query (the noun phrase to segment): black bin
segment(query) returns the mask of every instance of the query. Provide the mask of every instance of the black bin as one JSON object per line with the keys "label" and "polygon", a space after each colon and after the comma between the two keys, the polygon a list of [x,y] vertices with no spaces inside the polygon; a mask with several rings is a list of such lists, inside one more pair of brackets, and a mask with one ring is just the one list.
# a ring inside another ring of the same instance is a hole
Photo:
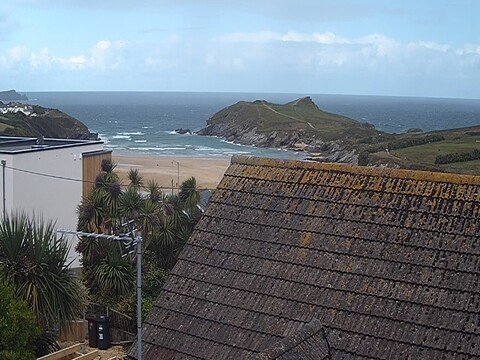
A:
{"label": "black bin", "polygon": [[108,316],[102,315],[101,315],[97,317],[96,321],[97,327],[96,325],[97,330],[98,348],[100,350],[106,350],[110,348],[111,347],[110,334],[110,325]]}
{"label": "black bin", "polygon": [[86,318],[88,322],[88,335],[89,347],[93,348],[97,348],[98,344],[97,337],[98,339],[97,330],[97,320],[95,316],[86,316]]}

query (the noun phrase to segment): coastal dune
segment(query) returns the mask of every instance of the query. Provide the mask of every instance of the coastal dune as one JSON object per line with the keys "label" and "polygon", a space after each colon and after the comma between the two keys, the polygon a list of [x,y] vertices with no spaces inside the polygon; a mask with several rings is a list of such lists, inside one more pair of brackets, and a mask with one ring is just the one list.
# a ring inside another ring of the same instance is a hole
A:
{"label": "coastal dune", "polygon": [[128,183],[127,173],[131,169],[137,169],[143,177],[145,182],[153,178],[164,190],[171,189],[172,183],[176,186],[178,173],[177,172],[177,164],[175,161],[179,163],[179,167],[180,183],[192,176],[196,178],[198,187],[204,189],[204,188],[213,189],[218,185],[230,163],[230,157],[214,158],[180,157],[182,156],[130,156],[113,154],[113,160],[117,165],[116,170],[121,179],[122,183]]}

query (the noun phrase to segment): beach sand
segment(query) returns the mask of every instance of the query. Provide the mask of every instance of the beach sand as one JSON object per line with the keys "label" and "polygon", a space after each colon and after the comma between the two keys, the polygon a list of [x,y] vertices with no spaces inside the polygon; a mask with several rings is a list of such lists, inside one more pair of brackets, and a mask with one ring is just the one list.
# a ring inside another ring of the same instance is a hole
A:
{"label": "beach sand", "polygon": [[123,183],[128,183],[127,176],[128,171],[132,168],[138,169],[139,173],[143,176],[144,180],[155,179],[160,186],[171,189],[172,179],[175,187],[177,182],[177,164],[172,162],[178,160],[179,164],[180,183],[193,175],[196,178],[198,187],[212,189],[216,187],[222,178],[224,173],[230,164],[230,158],[202,158],[190,157],[168,156],[136,156],[118,155],[113,153],[113,161],[117,164],[116,171],[120,176]]}

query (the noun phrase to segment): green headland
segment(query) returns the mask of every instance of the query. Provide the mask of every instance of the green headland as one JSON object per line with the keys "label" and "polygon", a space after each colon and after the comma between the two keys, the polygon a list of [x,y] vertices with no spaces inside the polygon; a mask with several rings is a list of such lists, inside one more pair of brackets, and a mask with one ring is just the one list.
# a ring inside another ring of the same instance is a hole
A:
{"label": "green headland", "polygon": [[372,124],[360,122],[350,118],[321,110],[308,96],[285,104],[276,104],[261,100],[250,102],[242,101],[221,110],[212,116],[207,122],[207,126],[197,133],[201,135],[219,136],[231,141],[242,144],[286,149],[305,152],[308,159],[319,161],[347,162],[368,165],[396,167],[437,171],[468,173],[480,173],[480,125],[474,127],[424,132],[420,129],[413,129],[401,134],[387,133],[376,129]]}

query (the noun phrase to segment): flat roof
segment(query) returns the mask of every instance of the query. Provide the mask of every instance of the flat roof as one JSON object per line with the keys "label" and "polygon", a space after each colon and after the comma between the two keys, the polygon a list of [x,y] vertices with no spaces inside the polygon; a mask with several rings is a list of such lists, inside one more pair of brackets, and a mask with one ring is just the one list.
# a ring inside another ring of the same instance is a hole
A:
{"label": "flat roof", "polygon": [[58,149],[70,147],[83,146],[97,144],[103,144],[103,140],[81,140],[69,139],[47,138],[43,139],[42,145],[37,145],[37,138],[31,137],[20,137],[0,136],[0,154],[14,154],[38,151],[42,151]]}

